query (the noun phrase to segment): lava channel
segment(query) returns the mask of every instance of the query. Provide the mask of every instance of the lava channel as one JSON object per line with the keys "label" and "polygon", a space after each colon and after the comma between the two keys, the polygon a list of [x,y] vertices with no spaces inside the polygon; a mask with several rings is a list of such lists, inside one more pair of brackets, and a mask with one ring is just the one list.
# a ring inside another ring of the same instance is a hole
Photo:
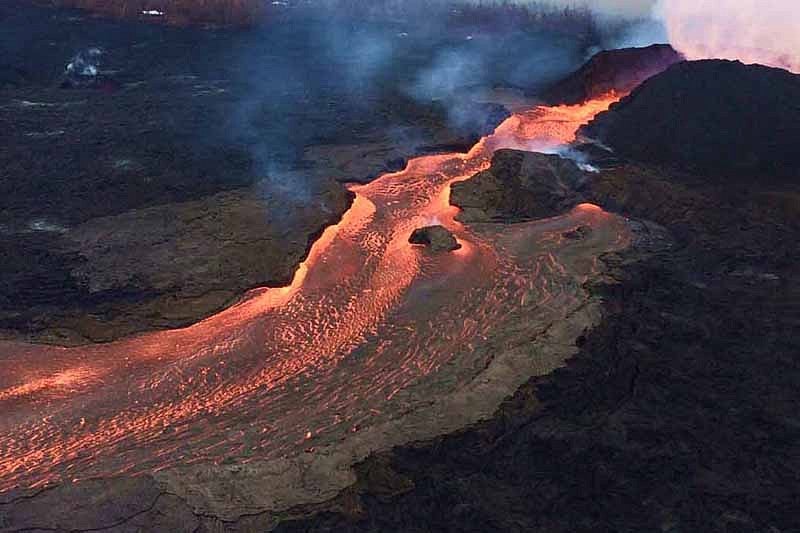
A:
{"label": "lava channel", "polygon": [[[240,303],[188,328],[140,335],[112,343],[68,348],[11,342],[0,342],[0,492],[16,487],[32,488],[59,481],[126,474],[152,473],[180,464],[273,458],[307,451],[310,442],[330,443],[379,420],[393,420],[434,396],[458,389],[487,364],[487,339],[523,310],[536,320],[560,320],[565,310],[580,297],[580,287],[600,252],[624,245],[626,233],[618,218],[586,204],[556,219],[507,226],[489,224],[466,227],[453,219],[458,210],[449,203],[450,185],[487,168],[497,148],[550,150],[573,140],[578,127],[618,99],[613,95],[577,106],[539,107],[513,115],[467,153],[414,158],[404,171],[385,175],[366,185],[352,186],[356,199],[339,224],[327,228],[287,288],[252,290]],[[413,229],[435,222],[447,226],[464,246],[454,254],[434,255],[407,243]],[[561,233],[580,224],[594,226],[602,245],[568,269]]]}

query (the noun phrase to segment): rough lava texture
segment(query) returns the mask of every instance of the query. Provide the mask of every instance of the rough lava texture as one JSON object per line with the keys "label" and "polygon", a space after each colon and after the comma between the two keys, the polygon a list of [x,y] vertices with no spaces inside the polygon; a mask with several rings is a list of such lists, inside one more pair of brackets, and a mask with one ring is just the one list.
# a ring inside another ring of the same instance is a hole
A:
{"label": "rough lava texture", "polygon": [[304,159],[320,177],[331,177],[341,182],[368,183],[383,174],[403,170],[411,158],[416,156],[467,151],[484,136],[488,135],[511,114],[505,106],[498,103],[470,102],[459,105],[457,110],[466,117],[458,128],[451,128],[446,119],[448,110],[439,104],[432,102],[431,115],[420,115],[416,104],[403,95],[397,94],[395,99],[387,103],[392,113],[400,116],[413,117],[415,127],[431,128],[427,139],[398,144],[396,132],[371,132],[370,140],[353,144],[329,143],[310,146],[304,150]]}
{"label": "rough lava texture", "polygon": [[262,0],[39,0],[43,4],[49,4],[60,7],[71,7],[84,9],[104,15],[127,18],[146,18],[157,21],[161,20],[173,24],[231,25],[240,26],[250,25],[258,21],[263,15],[267,3]]}
{"label": "rough lava texture", "polygon": [[[526,531],[546,532],[683,531],[778,533],[800,530],[795,494],[800,472],[798,407],[800,371],[800,278],[796,264],[800,234],[800,180],[784,180],[781,167],[765,166],[748,179],[730,180],[726,167],[742,159],[742,153],[730,160],[721,160],[719,173],[695,175],[659,165],[619,162],[593,176],[584,193],[588,200],[620,214],[656,222],[667,231],[667,245],[654,248],[644,258],[639,249],[607,255],[602,261],[615,266],[604,281],[591,283],[590,289],[605,300],[603,323],[579,338],[580,351],[565,368],[527,383],[497,411],[492,420],[431,442],[402,447],[369,459],[360,466],[358,483],[313,518],[284,523],[276,530],[285,533],[313,532]],[[697,93],[697,79],[666,73],[674,91],[702,108],[720,109],[719,94],[743,102],[752,97],[750,84],[740,84],[742,70],[761,82],[765,100],[783,93],[787,76],[765,68],[717,63],[673,67],[678,72],[712,69],[717,78],[700,76],[705,90]],[[646,117],[668,118],[672,112],[682,116],[672,124],[681,131],[706,131],[696,141],[743,130],[756,110],[732,110],[709,123],[702,113],[636,105],[636,92],[625,110],[628,125],[640,121],[657,135],[659,130]],[[759,146],[782,143],[786,129],[775,128],[759,139]],[[775,100],[760,110],[768,115],[791,111],[791,102],[774,109]],[[669,151],[676,145],[661,137],[645,153],[657,153],[663,141]],[[659,225],[646,225],[655,238]]]}
{"label": "rough lava texture", "polygon": [[464,222],[510,221],[515,222],[550,217],[563,213],[581,201],[581,189],[587,184],[587,176],[573,161],[554,155],[512,150],[499,150],[494,155],[491,167],[468,180],[452,184],[450,202],[462,209],[457,218]]}
{"label": "rough lava texture", "polygon": [[800,136],[800,76],[784,70],[723,60],[707,60],[681,63],[650,79],[607,112],[598,116],[581,132],[585,136],[599,139],[622,157],[722,180],[740,179],[753,184],[754,180],[787,181],[795,182],[798,175],[798,140]]}
{"label": "rough lava texture", "polygon": [[[530,380],[505,401],[492,417],[457,432],[376,453],[357,465],[352,485],[327,502],[296,507],[275,515],[254,514],[224,520],[198,511],[153,478],[100,480],[0,495],[0,530],[200,531],[361,532],[453,532],[522,531],[555,533],[640,531],[734,533],[786,533],[800,530],[795,492],[800,474],[798,410],[800,373],[800,278],[796,264],[800,224],[800,184],[764,169],[747,180],[729,180],[726,171],[707,176],[678,172],[665,165],[622,162],[593,176],[582,192],[585,199],[625,215],[657,222],[640,224],[641,246],[604,256],[605,278],[588,282],[586,288],[604,301],[602,322],[578,337],[575,355],[565,368]],[[736,80],[724,72],[715,80],[708,80],[705,103],[714,107],[717,93],[736,93]],[[688,76],[676,85],[687,95],[694,87]],[[763,142],[779,142],[782,130],[769,131]],[[717,121],[700,126],[725,135]],[[239,504],[236,496],[224,492],[219,495]]]}
{"label": "rough lava texture", "polygon": [[[10,50],[0,61],[0,329],[0,337],[65,344],[107,341],[138,331],[184,326],[217,311],[254,287],[287,284],[310,244],[326,225],[336,222],[351,203],[343,182],[366,182],[385,172],[399,170],[415,154],[467,149],[509,115],[501,105],[466,100],[458,110],[465,119],[455,125],[442,102],[420,102],[399,89],[398,80],[386,80],[356,100],[340,66],[315,45],[320,39],[314,22],[291,14],[250,31],[169,27],[93,17],[75,10],[41,8],[25,0],[0,1],[0,47]],[[309,79],[289,80],[276,91],[274,73],[306,68]],[[397,55],[398,71],[420,69],[421,57],[410,52]],[[462,38],[436,35],[419,43],[427,51],[442,45],[439,40]],[[196,3],[201,11],[215,2]]]}
{"label": "rough lava texture", "polygon": [[795,444],[800,438],[798,418],[800,367],[800,279],[793,259],[800,234],[800,190],[776,194],[763,187],[754,197],[751,190],[701,184],[681,185],[675,175],[649,167],[630,166],[594,176],[591,199],[620,212],[662,222],[674,242],[641,261],[624,252],[603,258],[615,266],[604,282],[592,283],[591,290],[605,299],[603,323],[579,338],[580,351],[565,368],[528,382],[496,412],[492,420],[431,442],[401,447],[366,461],[359,469],[359,481],[320,515],[280,525],[278,532],[464,532],[509,531],[554,532],[685,531],[762,533],[799,531],[795,492],[800,466]]}
{"label": "rough lava texture", "polygon": [[434,252],[447,252],[456,250],[461,248],[461,246],[451,232],[441,225],[436,225],[415,229],[409,238],[409,242],[412,244],[425,246]]}
{"label": "rough lava texture", "polygon": [[[294,205],[260,185],[219,193],[200,200],[172,203],[128,211],[119,215],[95,218],[71,228],[30,229],[20,237],[0,234],[0,248],[11,252],[3,269],[1,321],[12,330],[5,333],[12,338],[15,331],[34,340],[64,344],[107,341],[144,330],[188,325],[225,307],[251,288],[287,285],[314,240],[328,225],[336,223],[350,205],[352,194],[335,185],[319,193],[315,205]],[[15,251],[20,242],[42,256],[31,266],[28,256]]]}
{"label": "rough lava texture", "polygon": [[627,93],[649,78],[663,71],[674,64],[683,61],[684,57],[669,45],[663,44],[656,44],[646,47],[602,51],[595,55],[576,72],[545,89],[541,96],[545,102],[552,105],[565,104],[578,104],[592,98],[601,96],[610,92]]}
{"label": "rough lava texture", "polygon": [[[368,407],[380,406],[386,417],[343,429],[339,434],[307,438],[298,448],[282,456],[265,457],[248,453],[234,456],[235,445],[223,447],[226,457],[172,465],[131,479],[127,473],[101,479],[68,480],[40,488],[13,490],[0,494],[0,530],[111,531],[172,531],[176,532],[269,531],[285,521],[335,509],[353,518],[360,510],[358,491],[365,487],[360,478],[365,473],[378,498],[391,498],[415,487],[367,457],[412,442],[425,442],[491,418],[498,406],[532,376],[547,375],[578,352],[574,340],[601,320],[602,301],[586,293],[586,279],[600,280],[607,271],[601,255],[633,246],[647,253],[642,243],[651,241],[650,235],[621,218],[578,208],[572,213],[540,224],[534,223],[513,225],[481,224],[482,239],[493,239],[508,246],[501,254],[505,257],[532,255],[540,260],[535,264],[554,262],[555,268],[533,266],[511,271],[523,281],[537,277],[538,287],[530,284],[499,327],[488,328],[479,343],[455,342],[452,356],[433,376],[420,378],[399,392],[406,399],[395,407],[369,401]],[[427,284],[409,302],[410,328],[425,322],[442,328],[450,320],[433,301],[438,298],[453,298],[452,291],[436,282],[437,287]],[[583,240],[564,243],[557,236],[584,223],[592,224],[594,231]],[[380,337],[361,345],[370,352],[383,345]],[[358,375],[347,371],[342,375],[348,384]],[[169,445],[183,446],[182,439],[170,439]],[[302,424],[308,413],[297,412]],[[377,530],[392,531],[396,528],[388,525]]]}
{"label": "rough lava texture", "polygon": [[[623,213],[662,222],[641,225],[642,246],[602,258],[612,269],[586,287],[604,300],[602,322],[578,338],[578,351],[565,368],[529,381],[505,401],[492,418],[452,434],[374,454],[356,467],[353,484],[328,502],[291,508],[280,515],[256,514],[226,521],[196,512],[179,497],[150,478],[104,480],[0,496],[3,528],[102,529],[115,532],[162,529],[173,531],[377,532],[449,532],[524,531],[565,533],[626,531],[791,532],[800,528],[795,495],[800,466],[795,444],[800,438],[797,418],[800,340],[800,280],[794,262],[800,230],[800,190],[779,192],[709,184],[652,167],[629,165],[594,175],[588,199]],[[76,510],[71,502],[92,501]]]}

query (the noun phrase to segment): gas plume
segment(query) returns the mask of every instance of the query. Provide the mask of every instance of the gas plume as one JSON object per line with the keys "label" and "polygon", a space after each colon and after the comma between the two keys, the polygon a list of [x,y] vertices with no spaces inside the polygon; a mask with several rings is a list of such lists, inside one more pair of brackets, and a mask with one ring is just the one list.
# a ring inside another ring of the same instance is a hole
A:
{"label": "gas plume", "polygon": [[800,3],[795,0],[717,0],[713,2],[693,0],[661,0],[656,9],[656,15],[664,21],[670,40],[674,47],[691,59],[714,58],[737,59],[747,63],[758,63],[800,72],[800,34],[797,30],[800,19]]}

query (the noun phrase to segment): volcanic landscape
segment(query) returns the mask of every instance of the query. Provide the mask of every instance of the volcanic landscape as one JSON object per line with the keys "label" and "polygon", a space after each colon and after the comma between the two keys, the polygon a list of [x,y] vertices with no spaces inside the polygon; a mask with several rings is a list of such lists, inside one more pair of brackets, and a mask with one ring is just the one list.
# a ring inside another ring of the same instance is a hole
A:
{"label": "volcanic landscape", "polygon": [[12,0],[0,5],[0,41],[8,50],[0,67],[1,174],[0,389],[0,531],[797,531],[800,523],[793,504],[799,485],[800,273],[796,266],[800,205],[796,151],[800,138],[800,81],[791,52],[745,46],[740,63],[735,48],[683,47],[682,2],[662,2],[671,45],[630,42],[656,22],[579,8],[448,4],[421,18],[413,6],[364,12],[354,3],[229,3],[222,12],[175,3],[57,4]]}

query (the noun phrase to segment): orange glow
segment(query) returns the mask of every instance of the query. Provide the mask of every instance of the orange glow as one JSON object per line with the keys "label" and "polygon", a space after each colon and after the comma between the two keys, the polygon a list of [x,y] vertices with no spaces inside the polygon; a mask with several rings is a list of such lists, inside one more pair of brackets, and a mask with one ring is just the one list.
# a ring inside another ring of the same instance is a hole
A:
{"label": "orange glow", "polygon": [[576,211],[580,211],[592,213],[596,213],[603,212],[602,208],[594,204],[588,203],[583,203],[576,206],[575,209]]}
{"label": "orange glow", "polygon": [[56,396],[73,392],[81,385],[93,381],[93,376],[91,370],[85,368],[77,367],[75,368],[69,368],[49,376],[43,377],[29,378],[23,383],[16,386],[12,386],[4,390],[0,391],[0,402],[27,396],[46,391],[51,395]]}
{"label": "orange glow", "polygon": [[[307,439],[317,440],[340,428],[346,433],[391,409],[400,392],[438,370],[454,356],[454,350],[479,343],[519,305],[527,305],[534,293],[547,313],[557,298],[568,298],[553,280],[565,275],[564,269],[546,248],[558,233],[579,223],[604,224],[601,209],[584,205],[563,217],[542,223],[488,228],[483,235],[453,220],[458,210],[449,203],[450,185],[487,168],[494,152],[499,148],[553,149],[574,139],[577,128],[619,98],[612,95],[577,106],[540,107],[512,116],[466,154],[428,156],[410,160],[407,169],[352,188],[357,198],[340,223],[325,230],[286,288],[253,290],[235,305],[188,328],[145,334],[107,344],[68,348],[0,342],[0,492],[18,485],[33,487],[63,478],[78,479],[124,472],[135,474],[157,471],[179,463],[219,460],[230,455],[268,458],[308,448]],[[436,222],[451,230],[463,247],[454,253],[435,256],[406,242],[413,229]]]}

